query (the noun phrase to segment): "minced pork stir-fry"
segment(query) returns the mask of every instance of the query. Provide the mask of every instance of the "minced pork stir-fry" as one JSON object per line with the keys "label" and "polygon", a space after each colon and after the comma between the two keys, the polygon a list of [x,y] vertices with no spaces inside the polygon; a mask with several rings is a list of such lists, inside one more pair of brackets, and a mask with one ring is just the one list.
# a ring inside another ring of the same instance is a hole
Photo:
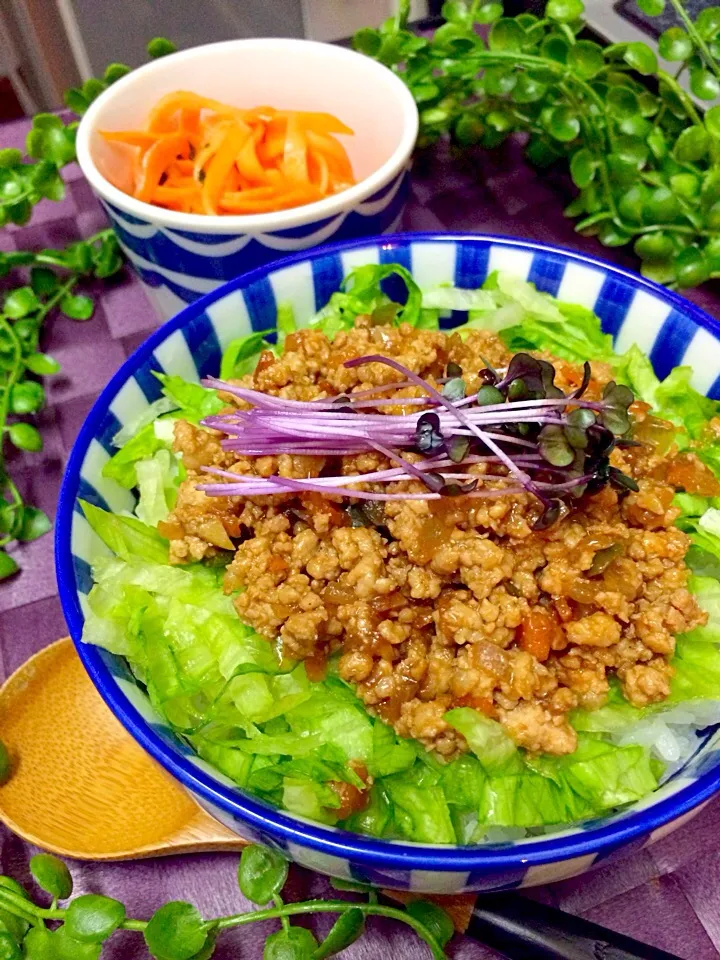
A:
{"label": "minced pork stir-fry", "polygon": [[[411,295],[402,309],[363,270],[306,329],[296,329],[282,307],[280,346],[254,335],[230,346],[219,378],[202,389],[165,376],[158,420],[144,425],[108,465],[108,475],[141,493],[137,514],[161,544],[167,576],[209,575],[222,626],[211,641],[177,626],[172,597],[203,607],[202,601],[125,573],[129,594],[146,589],[153,617],[128,640],[128,615],[97,601],[111,572],[100,570],[85,638],[125,654],[158,708],[199,752],[247,788],[291,810],[381,835],[465,842],[481,839],[488,826],[529,827],[565,822],[637,799],[655,786],[663,768],[650,754],[661,723],[666,761],[677,762],[692,746],[693,710],[676,718],[678,702],[720,699],[720,657],[712,641],[719,632],[720,510],[718,404],[694,393],[682,368],[660,385],[639,350],[617,358],[592,313],[564,306],[512,277],[495,276],[479,291],[438,290],[422,297],[400,267]],[[457,306],[471,310],[468,325],[447,333],[437,330],[438,311]],[[232,620],[253,647],[240,656],[227,626]],[[163,630],[164,674],[155,664],[156,631]],[[516,797],[520,777],[535,786],[536,800]],[[435,803],[431,827],[410,808]],[[92,636],[103,616],[120,628]],[[99,511],[85,510],[102,537]]]}

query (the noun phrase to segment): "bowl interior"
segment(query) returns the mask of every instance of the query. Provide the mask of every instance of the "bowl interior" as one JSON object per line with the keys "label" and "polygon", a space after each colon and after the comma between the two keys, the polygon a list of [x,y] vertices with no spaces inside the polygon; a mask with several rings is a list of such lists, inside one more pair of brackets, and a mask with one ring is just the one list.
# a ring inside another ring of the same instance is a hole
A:
{"label": "bowl interior", "polygon": [[[340,830],[307,823],[273,810],[248,796],[190,752],[154,712],[145,693],[119,658],[80,643],[87,594],[92,586],[91,563],[105,550],[79,511],[78,496],[115,512],[133,508],[133,495],[102,477],[102,467],[113,451],[112,438],[122,426],[135,420],[161,393],[153,369],[195,380],[218,370],[221,353],[229,341],[250,331],[274,327],[277,303],[291,302],[299,323],[305,323],[329,298],[352,267],[372,262],[401,262],[424,289],[446,281],[464,287],[477,287],[496,268],[513,272],[559,298],[594,309],[621,350],[636,342],[649,355],[658,375],[664,377],[675,364],[691,364],[696,388],[720,399],[720,328],[710,318],[681,297],[602,262],[568,252],[500,238],[409,235],[349,243],[291,258],[238,279],[191,305],[157,331],[120,369],[91,410],[73,449],[61,493],[56,537],[57,570],[64,612],[81,657],[104,698],[132,734],[181,781],[228,822],[242,823],[244,832],[290,849],[299,844],[319,851],[313,866],[337,873],[333,858],[387,866],[380,880],[407,886],[407,870],[471,871],[459,887],[477,888],[476,872],[506,870],[507,883],[526,882],[528,870],[568,857],[595,858],[633,839],[640,843],[664,829],[664,824],[691,810],[720,787],[720,754],[713,729],[698,739],[696,755],[656,793],[630,810],[550,836],[474,848],[431,847],[361,838]],[[446,317],[446,327],[464,322],[461,314]],[[379,880],[368,866],[362,876]]]}
{"label": "bowl interior", "polygon": [[89,115],[91,159],[106,179],[123,189],[122,182],[127,176],[127,164],[119,162],[121,151],[101,138],[99,131],[144,128],[151,107],[165,94],[184,89],[245,109],[268,104],[279,109],[331,112],[355,131],[353,136],[338,135],[350,157],[357,181],[364,180],[389,160],[401,144],[408,125],[406,98],[401,95],[401,85],[391,72],[366,57],[349,50],[315,42],[271,38],[235,41],[202,46],[152,62],[117,83],[98,101],[97,108]]}

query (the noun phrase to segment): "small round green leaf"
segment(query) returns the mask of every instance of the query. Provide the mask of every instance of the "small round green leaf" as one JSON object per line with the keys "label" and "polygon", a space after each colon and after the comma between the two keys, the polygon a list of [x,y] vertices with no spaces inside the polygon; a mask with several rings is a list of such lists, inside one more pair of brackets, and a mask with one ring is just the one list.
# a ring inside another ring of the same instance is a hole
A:
{"label": "small round green leaf", "polygon": [[715,5],[708,6],[701,10],[697,16],[695,23],[695,27],[703,39],[708,40],[714,40],[720,33],[720,6]]}
{"label": "small round green leaf", "polygon": [[41,384],[34,381],[25,380],[13,385],[10,395],[10,409],[12,413],[19,415],[25,415],[37,412],[43,405],[45,398],[45,392]]}
{"label": "small round green leaf", "polygon": [[686,32],[681,28],[677,26],[672,26],[662,33],[658,42],[658,49],[661,57],[666,60],[673,62],[685,61],[693,54],[693,45],[692,41]]}
{"label": "small round green leaf", "polygon": [[453,923],[447,912],[433,902],[421,900],[415,900],[408,904],[407,913],[424,925],[442,948],[456,932]]}
{"label": "small round green leaf", "polygon": [[705,126],[710,135],[716,138],[720,138],[720,105],[709,108],[706,112],[704,118]]}
{"label": "small round green leaf", "polygon": [[706,215],[706,221],[709,229],[715,231],[720,230],[720,201],[716,201],[716,203],[711,206]]}
{"label": "small round green leaf", "polygon": [[618,119],[622,119],[628,117],[636,115],[640,110],[638,99],[636,95],[632,90],[625,86],[612,86],[608,92],[607,99],[607,105],[609,113]]}
{"label": "small round green leaf", "polygon": [[662,14],[665,8],[665,0],[636,0],[638,6],[641,11],[651,16],[656,16]]}
{"label": "small round green leaf", "polygon": [[480,140],[484,131],[484,126],[480,118],[470,113],[464,113],[459,117],[454,129],[454,141],[463,146],[468,146],[477,144]]}
{"label": "small round green leaf", "polygon": [[171,901],[160,908],[153,914],[144,932],[145,942],[152,956],[160,960],[188,960],[203,949],[207,936],[207,929],[197,909],[190,903],[179,901]]}
{"label": "small round green leaf", "polygon": [[43,444],[42,438],[39,432],[35,427],[27,423],[21,422],[12,424],[8,427],[8,436],[15,447],[19,449],[31,452],[37,452],[42,450]]}
{"label": "small round green leaf", "polygon": [[651,123],[639,114],[635,114],[624,118],[619,121],[619,128],[625,135],[646,139],[652,131],[652,127]]}
{"label": "small round green leaf", "polygon": [[690,70],[690,85],[692,93],[701,100],[715,100],[720,94],[720,82],[714,73],[703,67],[697,67]]}
{"label": "small round green leaf", "polygon": [[21,943],[29,928],[29,922],[7,909],[0,907],[0,930],[9,934],[16,943]]}
{"label": "small round green leaf", "polygon": [[681,212],[680,204],[674,192],[668,186],[661,186],[652,191],[645,205],[645,218],[648,223],[666,224],[674,221]]}
{"label": "small round green leaf", "polygon": [[583,148],[574,153],[570,161],[570,172],[574,183],[581,189],[586,188],[593,180],[597,171],[598,163],[592,153],[587,148]]}
{"label": "small round green leaf", "polygon": [[382,38],[378,30],[371,28],[363,28],[354,34],[353,39],[353,48],[366,55],[373,57],[377,56],[382,45]]}
{"label": "small round green leaf", "polygon": [[569,106],[561,105],[549,109],[547,113],[543,114],[544,126],[554,139],[563,142],[569,142],[575,139],[580,133],[580,120]]}
{"label": "small round green leaf", "polygon": [[598,233],[598,237],[605,246],[614,247],[624,246],[629,243],[632,238],[630,234],[618,227],[611,221],[605,221],[602,225]]}
{"label": "small round green leaf", "polygon": [[710,266],[699,247],[692,245],[682,250],[676,257],[674,263],[678,285],[682,288],[688,288],[696,286],[706,281],[710,275]]}
{"label": "small round green leaf", "polygon": [[44,535],[50,531],[52,527],[52,522],[45,512],[37,508],[29,506],[24,506],[21,525],[16,535],[18,540],[25,542],[34,540]]}
{"label": "small round green leaf", "polygon": [[477,10],[475,16],[476,22],[482,24],[488,24],[493,22],[502,16],[503,12],[503,7],[502,3],[496,2],[487,2],[481,4]]}
{"label": "small round green leaf", "polygon": [[493,23],[490,32],[488,40],[488,46],[491,51],[501,51],[520,52],[525,41],[525,34],[521,27],[511,18],[500,18]]}
{"label": "small round green leaf", "polygon": [[688,200],[692,200],[700,192],[700,181],[698,177],[690,173],[679,173],[670,177],[670,186],[676,195]]}
{"label": "small round green leaf", "polygon": [[10,933],[6,931],[0,931],[0,960],[22,960],[23,954],[19,946],[16,941]]}
{"label": "small round green leaf", "polygon": [[0,582],[18,572],[19,568],[17,564],[12,557],[0,548]]}
{"label": "small round green leaf", "polygon": [[588,40],[580,40],[568,51],[567,63],[584,79],[590,79],[596,76],[605,65],[602,47],[598,44]]}
{"label": "small round green leaf", "polygon": [[364,915],[360,909],[352,909],[340,915],[318,948],[312,955],[314,960],[323,960],[344,950],[357,940],[363,934],[365,926]]}
{"label": "small round green leaf", "polygon": [[176,45],[166,38],[162,37],[155,37],[147,45],[147,51],[149,56],[154,59],[171,54],[177,51]]}
{"label": "small round green leaf", "polygon": [[241,891],[246,898],[259,905],[264,905],[283,889],[288,873],[288,862],[280,853],[267,847],[252,844],[243,849],[238,870],[238,883]]}
{"label": "small round green leaf", "polygon": [[523,72],[517,76],[517,81],[511,95],[513,101],[520,104],[534,103],[542,99],[547,92],[547,88],[546,84],[530,75]]}
{"label": "small round green leaf", "polygon": [[565,23],[571,22],[582,17],[585,11],[582,0],[549,0],[545,12],[546,17],[555,21]]}
{"label": "small round green leaf", "polygon": [[16,289],[5,298],[3,310],[9,318],[17,319],[23,317],[39,309],[41,305],[40,301],[34,290],[29,286],[25,286]]}
{"label": "small round green leaf", "polygon": [[25,358],[25,363],[28,369],[33,373],[44,376],[55,374],[60,371],[60,365],[55,359],[48,355],[43,353],[36,353]]}
{"label": "small round green leaf", "polygon": [[650,191],[648,187],[641,183],[637,183],[632,185],[629,189],[624,191],[618,203],[618,211],[623,220],[632,224],[639,224],[643,222],[644,211],[650,195]]}
{"label": "small round green leaf", "polygon": [[658,67],[658,63],[657,58],[653,50],[644,43],[640,42],[631,42],[626,45],[623,57],[626,63],[642,75],[651,75],[657,73]]}
{"label": "small round green leaf", "polygon": [[560,63],[566,63],[568,58],[570,47],[567,39],[557,34],[552,34],[544,39],[540,48],[542,56],[547,59]]}
{"label": "small round green leaf", "polygon": [[82,93],[84,98],[88,104],[92,102],[105,90],[107,86],[105,82],[96,78],[90,78],[85,81],[82,87]]}
{"label": "small round green leaf", "polygon": [[125,64],[119,63],[111,63],[106,68],[104,72],[103,78],[107,84],[111,84],[122,78],[124,76],[131,72],[131,67]]}
{"label": "small round green leaf", "polygon": [[58,960],[57,953],[53,948],[53,934],[43,926],[41,927],[32,927],[28,932],[23,942],[23,950],[26,960]]}
{"label": "small round green leaf", "polygon": [[287,931],[282,930],[270,935],[266,940],[263,953],[263,960],[312,960],[318,946],[317,941],[311,932],[305,928],[292,925]]}
{"label": "small round green leaf", "polygon": [[517,84],[518,76],[512,69],[501,67],[491,67],[486,70],[484,76],[484,83],[486,92],[491,96],[500,97],[511,93]]}
{"label": "small round green leaf", "polygon": [[9,752],[4,743],[0,740],[0,785],[8,781],[12,772],[12,764]]}
{"label": "small round green leaf", "polygon": [[0,149],[0,169],[8,169],[18,166],[22,160],[22,154],[20,150],[13,148]]}
{"label": "small round green leaf", "polygon": [[709,144],[709,137],[705,128],[697,125],[684,129],[676,141],[673,153],[676,160],[681,163],[695,163],[706,155]]}
{"label": "small round green leaf", "polygon": [[703,251],[703,253],[709,264],[712,273],[720,271],[720,237],[714,237],[709,240]]}
{"label": "small round green leaf", "polygon": [[66,925],[69,935],[75,939],[84,942],[102,943],[112,935],[126,919],[126,910],[124,905],[117,900],[100,895],[88,894],[76,898],[69,905],[66,917]]}
{"label": "small round green leaf", "polygon": [[37,854],[31,858],[29,865],[31,873],[35,880],[42,889],[53,897],[59,900],[67,899],[72,894],[73,884],[72,878],[66,865],[63,861],[51,854]]}
{"label": "small round green leaf", "polygon": [[461,0],[445,0],[441,10],[441,15],[448,21],[463,24],[467,22],[469,18],[469,12],[467,4]]}
{"label": "small round green leaf", "polygon": [[33,267],[30,274],[31,284],[32,290],[39,296],[43,296],[50,295],[57,290],[59,283],[57,276],[53,270],[45,267]]}
{"label": "small round green leaf", "polygon": [[94,302],[89,296],[81,295],[66,294],[60,302],[60,309],[67,317],[77,320],[87,320],[91,318],[94,310]]}
{"label": "small round green leaf", "polygon": [[667,233],[646,233],[642,237],[638,237],[633,248],[636,254],[643,260],[651,260],[655,261],[666,260],[673,255],[674,249],[672,239]]}

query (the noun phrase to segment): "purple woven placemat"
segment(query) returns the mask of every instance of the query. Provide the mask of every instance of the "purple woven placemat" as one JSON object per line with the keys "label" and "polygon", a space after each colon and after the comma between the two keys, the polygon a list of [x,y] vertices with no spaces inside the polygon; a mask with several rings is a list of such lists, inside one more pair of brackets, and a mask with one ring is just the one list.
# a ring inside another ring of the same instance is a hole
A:
{"label": "purple woven placemat", "polygon": [[[584,876],[532,891],[530,895],[692,960],[713,960],[720,955],[720,798],[687,825],[654,846]],[[583,249],[631,267],[635,264],[628,251],[606,251],[593,240],[579,238],[561,212],[572,193],[568,181],[559,174],[539,175],[523,162],[521,146],[512,142],[493,155],[459,159],[437,150],[418,158],[404,230],[494,232]],[[45,441],[43,453],[15,455],[11,467],[27,499],[54,515],[63,466],[76,434],[95,397],[119,365],[158,323],[136,278],[127,272],[97,287],[97,306],[93,318],[84,324],[57,317],[46,334],[45,348],[62,363],[62,373],[48,381],[49,404],[39,417]],[[130,915],[145,917],[167,899],[190,899],[208,916],[231,913],[247,907],[237,889],[235,855],[198,855],[122,864],[72,863],[77,892],[102,892],[126,901]],[[0,676],[6,677],[30,655],[66,633],[55,585],[51,537],[45,537],[16,551],[23,573],[0,586]],[[61,204],[41,203],[30,226],[6,229],[0,236],[0,250],[61,246],[103,227],[105,219],[77,167],[68,170],[68,195]],[[368,934],[345,954],[350,960],[370,960],[382,955],[400,960],[419,960],[428,954],[410,934],[384,922],[372,922]],[[262,957],[262,937],[269,925],[240,930],[223,938],[216,955],[219,960]],[[33,850],[6,830],[0,828],[0,870],[28,883],[27,861]],[[293,869],[288,888],[289,900],[328,895],[327,881],[306,871]],[[147,955],[136,935],[123,935],[108,952],[109,960],[133,960]],[[489,960],[497,955],[466,938],[455,941],[450,953],[458,960]],[[28,124],[24,121],[0,128],[1,146],[21,146]],[[720,295],[709,285],[691,298],[716,316],[720,316]],[[316,928],[326,930],[330,920],[322,920]]]}

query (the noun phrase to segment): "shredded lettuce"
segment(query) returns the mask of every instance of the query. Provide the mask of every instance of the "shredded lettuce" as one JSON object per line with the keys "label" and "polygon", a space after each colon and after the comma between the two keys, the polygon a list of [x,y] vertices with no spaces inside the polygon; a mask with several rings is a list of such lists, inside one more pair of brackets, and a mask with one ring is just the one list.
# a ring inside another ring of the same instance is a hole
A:
{"label": "shredded lettuce", "polygon": [[168,544],[155,529],[135,518],[109,513],[81,499],[80,504],[87,520],[93,530],[108,547],[119,557],[125,560],[129,560],[134,557],[162,564],[168,563]]}

